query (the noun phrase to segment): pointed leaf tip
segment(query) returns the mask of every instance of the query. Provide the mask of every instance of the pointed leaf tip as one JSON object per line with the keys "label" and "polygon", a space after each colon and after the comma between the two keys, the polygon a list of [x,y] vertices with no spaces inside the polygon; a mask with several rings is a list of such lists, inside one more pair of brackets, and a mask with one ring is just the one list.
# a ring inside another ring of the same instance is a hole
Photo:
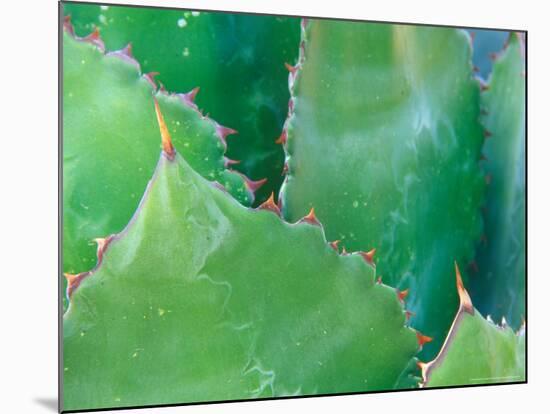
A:
{"label": "pointed leaf tip", "polygon": [[172,144],[171,138],[160,109],[160,107],[156,98],[153,98],[158,122],[161,135],[161,143],[163,152],[165,153],[170,160],[173,160],[175,155],[175,150]]}
{"label": "pointed leaf tip", "polygon": [[271,211],[278,215],[278,216],[282,216],[279,208],[275,202],[274,201],[274,193],[272,192],[269,198],[258,207],[258,209],[267,210]]}
{"label": "pointed leaf tip", "polygon": [[463,308],[467,312],[474,315],[474,308],[468,293],[464,287],[462,279],[458,265],[455,260],[455,270],[457,290],[459,295],[460,301],[460,308]]}

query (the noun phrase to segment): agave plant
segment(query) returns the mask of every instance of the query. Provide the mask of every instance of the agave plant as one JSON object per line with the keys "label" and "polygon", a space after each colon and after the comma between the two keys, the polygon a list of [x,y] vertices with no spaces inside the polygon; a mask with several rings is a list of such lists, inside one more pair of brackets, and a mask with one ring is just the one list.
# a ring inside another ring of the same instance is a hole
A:
{"label": "agave plant", "polygon": [[[460,29],[120,7],[66,3],[63,24],[63,257],[65,309],[63,320],[63,385],[65,410],[118,407],[525,381],[525,107],[524,35],[510,34],[504,50],[495,58],[488,82],[476,77],[470,34]],[[479,32],[475,41],[483,45],[485,32]]]}

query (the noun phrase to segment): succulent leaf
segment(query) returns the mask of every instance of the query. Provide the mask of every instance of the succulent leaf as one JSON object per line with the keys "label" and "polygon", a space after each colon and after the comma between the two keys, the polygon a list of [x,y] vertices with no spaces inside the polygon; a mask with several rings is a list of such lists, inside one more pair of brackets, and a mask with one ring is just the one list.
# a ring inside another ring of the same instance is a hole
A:
{"label": "succulent leaf", "polygon": [[525,63],[523,39],[520,34],[511,34],[507,47],[497,59],[487,89],[482,95],[482,105],[486,110],[486,114],[483,118],[484,127],[492,134],[486,141],[483,152],[487,159],[482,163],[490,180],[487,191],[486,207],[483,215],[485,222],[485,241],[479,246],[476,261],[470,277],[472,295],[481,313],[499,320],[504,316],[514,329],[519,328],[525,315],[525,281],[526,277],[525,242],[525,142]]}
{"label": "succulent leaf", "polygon": [[247,209],[196,173],[178,153],[173,156],[163,153],[138,209],[126,228],[111,239],[102,251],[95,269],[75,277],[78,282],[71,291],[70,306],[64,317],[64,410],[158,404],[391,389],[407,375],[418,348],[417,334],[405,325],[405,312],[393,288],[376,282],[376,270],[359,254],[340,255],[325,241],[322,227],[305,221],[292,224],[285,222],[270,208]]}
{"label": "succulent leaf", "polygon": [[142,64],[145,72],[154,71],[159,73],[158,79],[170,90],[189,90],[198,86],[204,89],[197,97],[197,104],[220,122],[232,126],[239,134],[229,142],[228,157],[242,161],[234,168],[256,179],[267,178],[267,183],[258,191],[256,206],[266,200],[271,192],[278,192],[283,179],[281,174],[285,154],[275,142],[285,119],[288,98],[287,71],[283,64],[296,60],[300,33],[299,19],[295,18],[179,10],[108,6],[77,4],[65,4],[64,12],[71,15],[76,27],[77,34],[84,33],[98,27],[108,49],[119,49],[132,42],[134,55]]}
{"label": "succulent leaf", "polygon": [[330,240],[340,240],[340,245],[351,250],[376,250],[375,264],[386,282],[408,292],[407,307],[412,312],[411,324],[435,340],[425,347],[426,356],[438,349],[453,318],[457,303],[454,293],[452,259],[465,263],[472,259],[475,243],[481,235],[481,206],[484,183],[479,164],[483,134],[479,121],[479,87],[472,76],[470,61],[470,42],[466,32],[453,29],[315,20],[304,21],[300,59],[289,81],[292,98],[287,122],[282,136],[287,154],[288,173],[281,191],[283,215],[292,221],[299,218],[313,207]]}
{"label": "succulent leaf", "polygon": [[457,267],[457,280],[461,297],[460,306],[447,338],[438,356],[432,361],[426,364],[421,363],[424,387],[431,387],[486,384],[495,383],[518,382],[525,381],[525,342],[524,325],[517,334],[504,321],[500,326],[482,317],[480,313],[474,309],[468,294],[461,285],[459,272]]}
{"label": "succulent leaf", "polygon": [[141,196],[156,166],[155,154],[159,148],[158,133],[152,96],[155,95],[165,114],[167,124],[176,148],[184,149],[193,168],[210,180],[217,181],[244,204],[251,204],[253,196],[241,174],[225,170],[222,127],[199,112],[189,95],[155,91],[150,76],[141,76],[138,64],[127,49],[105,54],[99,46],[100,38],[76,39],[70,34],[72,28],[67,21],[63,45],[63,271],[74,274],[90,269],[95,261],[96,239],[120,231],[126,224],[137,207]]}

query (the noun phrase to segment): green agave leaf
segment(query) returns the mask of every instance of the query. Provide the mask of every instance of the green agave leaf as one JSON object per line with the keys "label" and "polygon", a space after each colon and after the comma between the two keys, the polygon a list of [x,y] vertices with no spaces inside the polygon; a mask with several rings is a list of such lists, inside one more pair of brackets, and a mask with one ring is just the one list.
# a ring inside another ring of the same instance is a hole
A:
{"label": "green agave leaf", "polygon": [[282,172],[284,157],[283,151],[275,142],[285,120],[289,95],[285,62],[293,62],[297,57],[300,32],[298,18],[144,8],[72,4],[64,4],[64,12],[72,16],[78,34],[88,32],[97,26],[109,50],[124,48],[131,41],[135,56],[142,64],[145,71],[160,72],[158,79],[170,90],[189,90],[198,86],[203,88],[197,98],[197,103],[220,122],[232,126],[240,133],[229,142],[228,157],[242,161],[235,168],[256,179],[267,178],[267,183],[257,194],[257,205],[267,199],[271,192],[277,192],[283,180]]}
{"label": "green agave leaf", "polygon": [[512,34],[509,39],[508,45],[495,63],[494,70],[487,89],[482,95],[482,104],[487,113],[483,119],[484,125],[492,136],[486,140],[483,152],[488,160],[483,164],[490,180],[484,214],[486,238],[478,250],[476,264],[470,277],[472,295],[481,312],[498,320],[504,316],[513,328],[518,329],[525,314],[525,281],[526,277],[525,244],[525,147],[526,143],[525,134],[525,61],[523,51],[523,40],[520,34]]}
{"label": "green agave leaf", "polygon": [[257,184],[236,173],[225,169],[228,160],[224,158],[224,139],[230,130],[203,116],[192,101],[193,94],[170,94],[164,91],[156,92],[151,76],[142,76],[137,63],[126,50],[104,54],[100,38],[95,33],[84,39],[74,39],[70,23],[66,21],[63,42],[63,266],[65,272],[76,273],[91,269],[96,259],[96,245],[93,240],[122,230],[137,207],[141,196],[155,168],[158,159],[154,156],[160,145],[154,137],[157,132],[152,95],[156,96],[166,115],[168,126],[176,147],[184,149],[193,168],[210,180],[217,181],[244,204],[251,204],[253,197],[252,191]]}
{"label": "green agave leaf", "polygon": [[458,268],[456,269],[460,298],[460,306],[448,336],[438,356],[432,361],[427,364],[422,364],[423,382],[423,387],[432,387],[500,383],[525,381],[525,344],[524,325],[517,334],[505,324],[497,326],[490,320],[486,320],[474,308],[468,294],[462,285]]}
{"label": "green agave leaf", "polygon": [[405,378],[414,377],[413,362],[421,335],[404,325],[406,316],[395,290],[375,281],[375,268],[359,253],[340,255],[324,240],[322,228],[312,214],[292,225],[280,219],[278,208],[271,200],[255,210],[247,209],[196,173],[182,157],[171,152],[163,152],[153,177],[137,211],[123,232],[107,240],[99,250],[97,267],[90,272],[70,277],[70,306],[63,321],[64,339],[64,409],[82,409],[295,395],[302,395],[391,389]]}
{"label": "green agave leaf", "polygon": [[501,50],[509,34],[507,31],[478,29],[469,30],[473,38],[473,54],[472,59],[474,64],[478,70],[480,76],[484,79],[488,79],[493,67],[493,57],[495,53]]}
{"label": "green agave leaf", "polygon": [[389,284],[410,290],[407,306],[413,313],[411,324],[435,340],[425,348],[427,357],[439,348],[452,321],[457,304],[454,292],[452,262],[467,263],[473,256],[475,243],[481,235],[481,206],[484,184],[479,162],[484,131],[478,121],[480,88],[471,75],[469,36],[466,32],[454,29],[314,20],[304,21],[300,61],[289,74],[292,98],[289,118],[282,136],[287,155],[287,176],[280,195],[285,217],[293,221],[313,207],[324,225],[329,240],[339,239],[345,248],[355,250],[377,248],[377,270]]}

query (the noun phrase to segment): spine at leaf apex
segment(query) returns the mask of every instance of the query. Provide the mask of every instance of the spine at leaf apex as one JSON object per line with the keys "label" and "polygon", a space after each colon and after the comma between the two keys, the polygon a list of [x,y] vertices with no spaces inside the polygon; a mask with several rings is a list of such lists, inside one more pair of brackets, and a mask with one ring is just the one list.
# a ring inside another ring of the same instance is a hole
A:
{"label": "spine at leaf apex", "polygon": [[460,303],[460,307],[470,314],[474,314],[474,310],[472,302],[470,297],[464,286],[459,268],[457,263],[455,260],[455,270],[457,290],[459,295]]}
{"label": "spine at leaf apex", "polygon": [[175,155],[175,150],[173,146],[171,138],[166,125],[161,111],[158,102],[156,98],[153,98],[154,102],[157,119],[159,126],[161,137],[161,141],[162,149],[168,158],[168,159],[173,160]]}

